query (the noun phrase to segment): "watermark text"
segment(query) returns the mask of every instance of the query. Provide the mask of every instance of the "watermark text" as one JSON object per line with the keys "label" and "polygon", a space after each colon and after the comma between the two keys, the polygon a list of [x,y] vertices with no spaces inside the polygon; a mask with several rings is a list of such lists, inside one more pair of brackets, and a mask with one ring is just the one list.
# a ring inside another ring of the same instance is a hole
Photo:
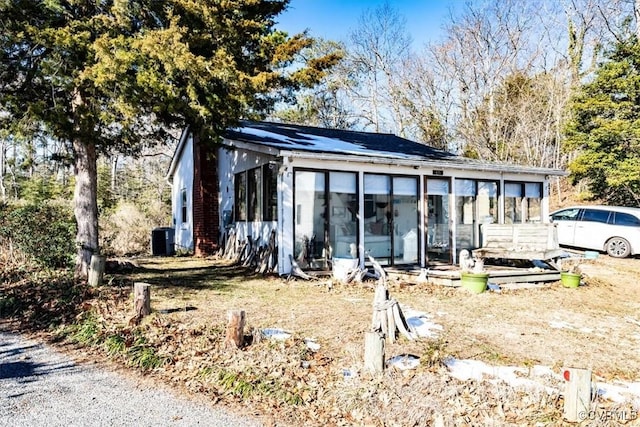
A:
{"label": "watermark text", "polygon": [[581,421],[588,420],[611,421],[630,421],[638,419],[638,411],[634,409],[629,410],[625,410],[615,409],[610,410],[596,409],[598,410],[583,411],[579,412],[578,416]]}

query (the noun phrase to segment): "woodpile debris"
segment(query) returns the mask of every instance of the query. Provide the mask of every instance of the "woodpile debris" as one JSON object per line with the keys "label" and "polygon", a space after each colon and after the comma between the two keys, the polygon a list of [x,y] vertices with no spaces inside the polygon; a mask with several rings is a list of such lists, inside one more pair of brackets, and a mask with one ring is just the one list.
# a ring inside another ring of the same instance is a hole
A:
{"label": "woodpile debris", "polygon": [[390,298],[388,289],[383,283],[379,283],[376,288],[373,306],[373,318],[371,330],[382,333],[390,343],[394,343],[397,337],[398,333],[410,340],[417,338],[417,333],[411,324],[407,322],[397,300]]}
{"label": "woodpile debris", "polygon": [[366,370],[375,373],[380,373],[384,370],[385,346],[385,338],[389,343],[393,344],[396,340],[398,332],[410,340],[416,339],[418,335],[416,330],[406,319],[403,314],[398,302],[394,299],[390,298],[387,283],[387,273],[379,263],[369,254],[369,258],[373,266],[376,276],[378,276],[378,283],[375,289],[373,308],[372,325],[370,331],[365,333],[365,353],[364,365]]}
{"label": "woodpile debris", "polygon": [[290,253],[289,258],[292,265],[292,267],[291,271],[287,277],[287,280],[291,279],[292,277],[296,277],[301,278],[305,280],[313,280],[312,276],[309,275],[304,272],[298,263],[293,257]]}
{"label": "woodpile debris", "polygon": [[253,239],[249,236],[247,239],[241,240],[237,239],[235,229],[230,229],[223,237],[223,243],[218,251],[217,256],[222,259],[233,260],[235,264],[254,269],[255,273],[266,274],[275,272],[277,267],[277,250],[275,229],[271,231],[268,241],[264,244],[260,244],[260,236]]}

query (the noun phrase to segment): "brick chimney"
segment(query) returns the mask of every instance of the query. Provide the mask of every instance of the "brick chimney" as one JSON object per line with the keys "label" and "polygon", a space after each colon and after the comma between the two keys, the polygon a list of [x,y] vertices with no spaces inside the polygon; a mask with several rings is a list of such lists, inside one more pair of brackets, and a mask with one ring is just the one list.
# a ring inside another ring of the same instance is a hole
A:
{"label": "brick chimney", "polygon": [[194,154],[193,152],[194,164],[193,207],[194,252],[196,256],[206,256],[214,254],[218,250],[220,229],[219,216],[219,189],[216,149],[201,143],[194,134]]}

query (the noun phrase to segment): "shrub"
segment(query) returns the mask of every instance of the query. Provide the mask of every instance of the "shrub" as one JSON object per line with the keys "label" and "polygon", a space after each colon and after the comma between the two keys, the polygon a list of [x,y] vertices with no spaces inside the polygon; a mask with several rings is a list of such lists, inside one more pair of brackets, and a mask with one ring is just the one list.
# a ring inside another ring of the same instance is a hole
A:
{"label": "shrub", "polygon": [[65,268],[71,266],[74,260],[75,248],[76,225],[71,208],[67,206],[44,202],[19,206],[4,205],[0,207],[0,251],[7,252],[17,250],[30,257],[42,266],[50,268]]}
{"label": "shrub", "polygon": [[134,205],[130,203],[120,203],[111,214],[106,215],[101,222],[101,246],[104,253],[120,256],[148,253],[150,250],[151,231],[154,226],[148,215],[143,212]]}

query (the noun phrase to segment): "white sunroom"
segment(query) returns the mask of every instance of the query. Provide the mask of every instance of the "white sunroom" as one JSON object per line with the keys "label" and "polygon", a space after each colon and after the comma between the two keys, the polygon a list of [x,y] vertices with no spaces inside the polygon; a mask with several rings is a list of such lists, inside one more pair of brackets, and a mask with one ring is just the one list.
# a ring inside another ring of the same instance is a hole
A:
{"label": "white sunroom", "polygon": [[[257,238],[264,244],[274,229],[278,248],[278,272],[285,275],[291,271],[290,256],[307,269],[329,269],[335,259],[351,259],[364,266],[371,254],[381,265],[426,267],[434,262],[455,263],[461,249],[474,249],[482,244],[482,223],[548,222],[549,178],[565,174],[558,170],[484,162],[461,157],[392,135],[318,128],[267,122],[244,122],[237,128],[229,130],[221,146],[217,148],[215,165],[218,179],[217,209],[220,242],[231,228],[237,239]],[[189,193],[198,185],[195,172],[184,165],[195,164],[187,158],[191,150],[177,150],[169,175],[173,188],[173,206],[176,244],[189,248],[196,239],[190,213]],[[188,133],[180,144],[189,142]]]}

